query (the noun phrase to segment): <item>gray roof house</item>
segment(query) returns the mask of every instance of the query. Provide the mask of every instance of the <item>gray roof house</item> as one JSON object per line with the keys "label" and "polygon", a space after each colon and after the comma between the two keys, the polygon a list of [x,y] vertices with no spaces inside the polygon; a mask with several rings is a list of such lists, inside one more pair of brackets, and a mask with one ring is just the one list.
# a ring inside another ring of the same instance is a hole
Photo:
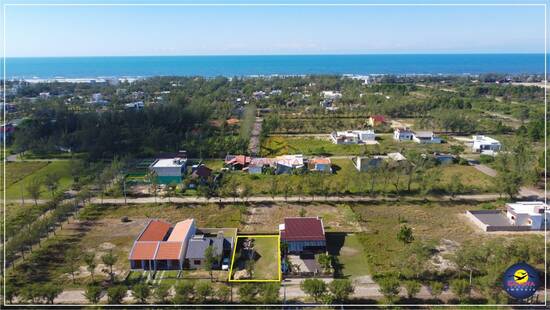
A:
{"label": "gray roof house", "polygon": [[215,255],[221,260],[225,249],[231,249],[232,247],[233,238],[229,237],[219,236],[209,237],[202,235],[196,235],[189,240],[185,257],[185,264],[191,269],[196,269],[202,267],[204,264],[205,256],[205,252],[208,247],[211,246],[214,248]]}

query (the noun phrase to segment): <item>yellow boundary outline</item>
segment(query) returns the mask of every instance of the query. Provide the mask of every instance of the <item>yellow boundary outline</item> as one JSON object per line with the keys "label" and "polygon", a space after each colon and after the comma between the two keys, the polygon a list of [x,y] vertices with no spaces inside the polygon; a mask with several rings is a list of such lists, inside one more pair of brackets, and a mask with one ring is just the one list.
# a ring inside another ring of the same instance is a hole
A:
{"label": "yellow boundary outline", "polygon": [[[240,235],[236,237],[231,263],[228,280],[230,282],[246,283],[247,282],[281,282],[282,280],[281,262],[280,243],[280,235]],[[278,275],[278,279],[256,279],[236,280],[232,279],[233,269],[234,261],[235,263],[236,250],[239,238],[277,238],[277,261]]]}

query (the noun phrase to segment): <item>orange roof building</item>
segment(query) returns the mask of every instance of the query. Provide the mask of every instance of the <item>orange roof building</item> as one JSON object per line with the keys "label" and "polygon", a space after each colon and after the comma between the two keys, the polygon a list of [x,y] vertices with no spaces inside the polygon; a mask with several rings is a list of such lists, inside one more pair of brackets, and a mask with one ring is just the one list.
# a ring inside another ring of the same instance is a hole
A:
{"label": "orange roof building", "polygon": [[168,223],[156,220],[151,220],[140,234],[138,235],[130,252],[129,257],[131,269],[160,270],[182,269],[186,250],[189,240],[195,233],[196,229],[194,219],[188,219],[177,223],[174,227]]}

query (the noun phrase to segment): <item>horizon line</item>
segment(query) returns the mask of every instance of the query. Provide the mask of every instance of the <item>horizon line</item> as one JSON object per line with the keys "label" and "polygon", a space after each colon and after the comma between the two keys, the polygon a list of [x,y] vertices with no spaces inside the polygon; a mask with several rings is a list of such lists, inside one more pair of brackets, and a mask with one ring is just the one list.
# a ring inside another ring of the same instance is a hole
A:
{"label": "horizon line", "polygon": [[71,55],[49,56],[6,56],[5,59],[13,59],[46,58],[93,58],[140,57],[254,57],[277,56],[358,56],[397,55],[395,56],[404,55],[544,55],[544,52],[534,52],[532,51],[516,52],[507,51],[503,52],[491,52],[474,51],[470,52],[387,52],[365,53],[292,53],[270,54],[218,54],[185,54],[163,55],[148,54],[146,55]]}

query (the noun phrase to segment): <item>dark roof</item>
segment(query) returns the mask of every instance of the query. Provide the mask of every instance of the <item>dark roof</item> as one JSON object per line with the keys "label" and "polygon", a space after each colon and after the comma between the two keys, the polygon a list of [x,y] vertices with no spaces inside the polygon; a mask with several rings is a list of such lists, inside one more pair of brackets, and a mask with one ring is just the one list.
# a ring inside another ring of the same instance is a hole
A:
{"label": "dark roof", "polygon": [[185,258],[190,259],[200,259],[204,258],[204,254],[207,247],[211,245],[215,248],[215,252],[217,256],[222,255],[223,248],[224,238],[212,237],[214,238],[208,237],[195,237],[190,239],[188,245],[186,253]]}
{"label": "dark roof", "polygon": [[285,241],[320,241],[325,240],[324,228],[322,222],[319,218],[309,217],[299,217],[297,218],[285,218],[284,221],[285,228],[281,232],[281,239]]}
{"label": "dark roof", "polygon": [[200,165],[193,173],[194,175],[205,178],[210,176],[212,173],[212,169],[211,169],[204,165]]}

